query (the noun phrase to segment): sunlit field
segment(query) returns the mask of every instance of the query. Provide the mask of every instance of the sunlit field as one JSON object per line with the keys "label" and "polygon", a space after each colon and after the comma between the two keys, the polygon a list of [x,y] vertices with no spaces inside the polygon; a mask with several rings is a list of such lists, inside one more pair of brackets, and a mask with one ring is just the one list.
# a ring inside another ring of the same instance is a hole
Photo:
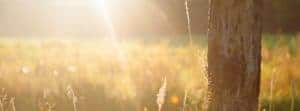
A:
{"label": "sunlit field", "polygon": [[[187,111],[201,111],[205,109],[209,100],[209,94],[207,94],[207,84],[206,71],[207,65],[206,60],[206,38],[199,40],[195,39],[193,47],[179,39],[151,40],[121,40],[117,46],[110,43],[109,40],[103,40],[93,39],[89,40],[71,39],[54,39],[2,38],[0,41],[0,111],[158,111],[159,96],[164,86],[166,90],[166,97],[163,101],[162,107],[162,111],[181,111],[184,106]],[[300,73],[299,69],[300,63],[300,37],[290,36],[275,36],[265,35],[263,42],[263,55],[261,84],[260,109],[267,111],[289,111],[291,107],[295,107],[294,111],[300,110],[300,101],[298,92],[300,91]]]}

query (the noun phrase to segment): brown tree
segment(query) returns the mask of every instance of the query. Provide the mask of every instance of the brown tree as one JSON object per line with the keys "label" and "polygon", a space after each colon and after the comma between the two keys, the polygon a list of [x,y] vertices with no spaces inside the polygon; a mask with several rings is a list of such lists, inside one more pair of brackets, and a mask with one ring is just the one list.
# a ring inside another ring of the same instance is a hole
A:
{"label": "brown tree", "polygon": [[208,35],[209,39],[208,52],[208,58],[209,86],[210,96],[209,111],[258,111],[258,100],[260,85],[260,75],[261,53],[261,37],[262,25],[261,21],[262,3],[263,0],[210,0],[209,18]]}

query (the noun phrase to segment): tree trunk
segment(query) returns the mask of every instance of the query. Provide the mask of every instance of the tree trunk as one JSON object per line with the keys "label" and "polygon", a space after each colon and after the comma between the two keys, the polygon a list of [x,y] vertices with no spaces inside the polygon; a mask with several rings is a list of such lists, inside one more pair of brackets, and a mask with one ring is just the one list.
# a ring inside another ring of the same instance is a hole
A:
{"label": "tree trunk", "polygon": [[260,79],[261,48],[261,35],[262,27],[261,18],[262,0],[211,0],[210,2],[208,35],[209,39],[208,52],[208,73],[210,98],[209,111],[258,111],[258,102]]}

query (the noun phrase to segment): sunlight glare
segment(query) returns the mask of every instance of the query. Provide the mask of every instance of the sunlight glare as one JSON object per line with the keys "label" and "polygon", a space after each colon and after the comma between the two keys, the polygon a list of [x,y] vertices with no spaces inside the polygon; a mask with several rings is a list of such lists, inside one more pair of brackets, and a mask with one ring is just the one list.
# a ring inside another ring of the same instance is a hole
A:
{"label": "sunlight glare", "polygon": [[116,38],[119,36],[115,31],[115,30],[112,19],[111,12],[110,14],[111,9],[109,8],[107,3],[106,0],[97,0],[96,6],[95,6],[97,10],[100,10],[102,14],[102,16],[104,20],[105,25],[107,29],[108,35],[108,39],[110,42],[112,46],[111,47],[115,52],[116,53],[118,58],[117,58],[122,66],[123,67],[125,67],[127,62],[126,61],[125,54],[123,49],[121,49],[119,39]]}

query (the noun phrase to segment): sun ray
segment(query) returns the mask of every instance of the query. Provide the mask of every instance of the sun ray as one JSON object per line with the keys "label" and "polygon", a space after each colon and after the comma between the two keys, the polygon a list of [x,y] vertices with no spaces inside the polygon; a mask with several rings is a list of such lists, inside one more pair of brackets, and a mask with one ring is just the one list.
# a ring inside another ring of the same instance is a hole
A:
{"label": "sun ray", "polygon": [[108,0],[97,0],[97,6],[95,7],[99,7],[102,14],[107,31],[108,35],[107,34],[108,39],[111,44],[111,48],[113,49],[114,53],[118,54],[117,55],[117,59],[118,59],[120,63],[123,68],[126,67],[127,60],[126,59],[126,55],[124,49],[120,46],[120,42],[119,37],[121,36],[116,33],[114,25],[112,19],[113,21],[112,16],[110,10],[108,6],[109,5],[106,1]]}

